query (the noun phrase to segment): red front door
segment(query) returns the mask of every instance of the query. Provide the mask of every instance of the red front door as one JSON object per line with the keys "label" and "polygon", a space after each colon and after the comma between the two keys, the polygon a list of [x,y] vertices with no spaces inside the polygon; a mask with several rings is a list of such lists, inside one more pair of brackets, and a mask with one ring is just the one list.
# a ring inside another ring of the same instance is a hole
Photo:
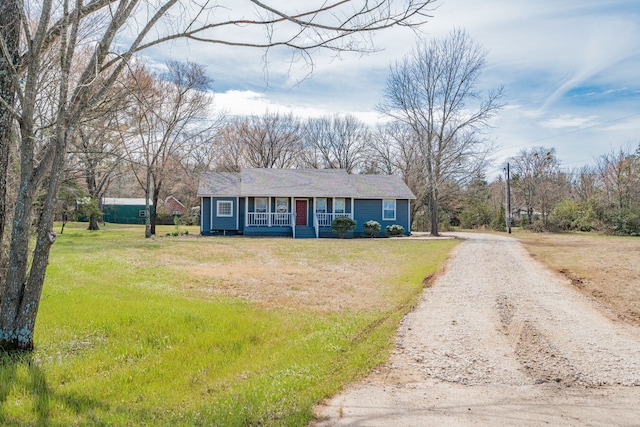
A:
{"label": "red front door", "polygon": [[295,202],[296,222],[296,226],[307,226],[307,212],[308,200],[296,200]]}

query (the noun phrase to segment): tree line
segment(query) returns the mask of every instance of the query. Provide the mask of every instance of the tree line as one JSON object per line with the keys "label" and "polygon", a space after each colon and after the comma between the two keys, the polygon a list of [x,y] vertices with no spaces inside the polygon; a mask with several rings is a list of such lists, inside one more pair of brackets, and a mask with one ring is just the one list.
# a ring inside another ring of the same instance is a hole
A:
{"label": "tree line", "polygon": [[[595,157],[594,164],[568,169],[564,168],[553,147],[534,147],[522,150],[516,155],[507,159],[511,172],[510,190],[511,200],[511,210],[508,215],[512,225],[539,232],[588,231],[619,235],[640,235],[640,145],[636,148],[628,144]],[[452,194],[443,204],[440,215],[447,228],[455,227],[489,229],[505,231],[507,215],[505,208],[506,190],[505,173],[489,181],[483,173],[476,175],[465,187],[456,187]]]}

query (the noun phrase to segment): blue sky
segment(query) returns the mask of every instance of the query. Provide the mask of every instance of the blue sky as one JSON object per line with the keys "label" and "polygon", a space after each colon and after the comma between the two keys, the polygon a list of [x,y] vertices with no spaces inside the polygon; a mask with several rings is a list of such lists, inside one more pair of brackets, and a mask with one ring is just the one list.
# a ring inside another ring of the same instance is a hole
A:
{"label": "blue sky", "polygon": [[[443,37],[456,27],[466,29],[470,36],[488,50],[487,63],[480,82],[481,89],[489,90],[501,85],[505,87],[507,107],[498,114],[486,136],[498,145],[495,170],[508,158],[524,148],[538,146],[555,147],[562,164],[569,168],[594,163],[594,158],[626,144],[637,147],[640,142],[640,0],[483,0],[440,0],[428,24],[421,28],[421,38]],[[216,106],[234,114],[260,114],[266,110],[291,111],[303,117],[338,112],[355,114],[371,124],[379,118],[374,107],[382,98],[389,65],[407,54],[417,41],[415,33],[407,30],[396,29],[376,35],[375,42],[382,51],[367,55],[346,54],[337,59],[327,51],[316,56],[313,78],[303,79],[309,69],[290,63],[290,54],[274,50],[269,56],[268,76],[265,70],[262,51],[209,45],[168,46],[151,54],[156,61],[172,58],[203,63],[214,80],[213,88],[216,93]]]}

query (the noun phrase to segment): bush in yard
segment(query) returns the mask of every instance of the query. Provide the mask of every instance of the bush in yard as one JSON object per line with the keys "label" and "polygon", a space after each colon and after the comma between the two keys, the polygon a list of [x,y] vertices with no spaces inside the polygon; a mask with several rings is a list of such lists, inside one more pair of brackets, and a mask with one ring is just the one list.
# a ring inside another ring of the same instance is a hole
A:
{"label": "bush in yard", "polygon": [[387,226],[385,229],[385,233],[390,236],[401,236],[405,234],[405,230],[403,226],[395,224],[393,225]]}
{"label": "bush in yard", "polygon": [[564,231],[573,230],[577,228],[577,222],[580,215],[580,208],[578,204],[570,200],[563,200],[556,205],[550,214],[549,220],[551,228],[555,230]]}
{"label": "bush in yard", "polygon": [[378,222],[374,220],[369,220],[371,221],[368,221],[363,224],[365,236],[369,237],[373,237],[379,233],[381,229],[381,224]]}
{"label": "bush in yard", "polygon": [[504,206],[500,206],[502,207],[494,212],[492,221],[490,226],[492,230],[497,231],[506,231],[506,214]]}
{"label": "bush in yard", "polygon": [[348,217],[342,216],[344,217],[338,217],[333,220],[331,224],[332,229],[340,238],[344,238],[346,234],[350,231],[354,230],[356,226],[356,221]]}

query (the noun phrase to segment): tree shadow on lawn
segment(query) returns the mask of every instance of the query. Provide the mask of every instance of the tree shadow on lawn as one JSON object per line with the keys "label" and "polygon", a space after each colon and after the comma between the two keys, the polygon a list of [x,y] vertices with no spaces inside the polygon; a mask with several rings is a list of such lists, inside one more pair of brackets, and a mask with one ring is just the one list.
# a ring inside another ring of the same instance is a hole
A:
{"label": "tree shadow on lawn", "polygon": [[[13,352],[9,353],[0,353],[0,424],[5,425],[11,425],[12,420],[8,419],[6,413],[6,408],[7,400],[12,390],[17,386],[21,386],[33,397],[32,407],[36,417],[37,425],[47,425],[50,413],[50,390],[48,386],[44,372],[40,368],[32,359],[30,353],[20,352]],[[27,374],[26,382],[19,374],[20,367],[25,367]],[[13,422],[17,423],[17,419]]]}
{"label": "tree shadow on lawn", "polygon": [[[24,394],[26,398],[31,398],[31,407],[35,420],[35,425],[42,426],[50,425],[50,410],[52,401],[59,401],[77,415],[83,415],[87,417],[86,421],[91,421],[95,409],[109,410],[105,405],[84,396],[79,396],[74,393],[54,393],[49,386],[45,373],[29,352],[20,352],[4,353],[0,352],[0,426],[22,426],[27,420],[8,415],[7,410],[8,400],[12,392]],[[23,404],[28,405],[28,401]]]}

